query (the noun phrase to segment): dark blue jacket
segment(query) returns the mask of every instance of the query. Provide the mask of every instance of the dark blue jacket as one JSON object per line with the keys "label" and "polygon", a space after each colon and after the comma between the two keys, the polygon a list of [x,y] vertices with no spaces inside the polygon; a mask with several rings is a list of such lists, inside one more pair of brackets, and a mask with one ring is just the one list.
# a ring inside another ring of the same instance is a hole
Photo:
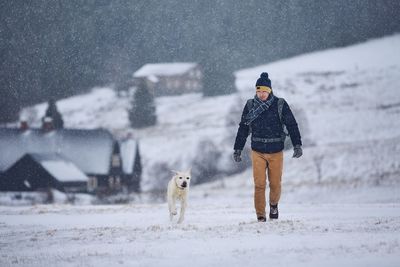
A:
{"label": "dark blue jacket", "polygon": [[[276,96],[269,109],[260,114],[251,124],[252,137],[269,139],[282,137],[283,133],[283,128],[279,117],[278,108],[278,99]],[[290,136],[293,146],[302,145],[301,138],[298,126],[293,114],[285,99],[284,102],[282,112],[282,121],[285,125]],[[244,119],[249,111],[247,105],[245,105],[242,114],[234,146],[234,150],[243,150],[247,137],[250,132],[250,127],[244,123]],[[274,153],[282,151],[284,148],[284,144],[283,140],[269,143],[251,140],[251,149],[263,153]]]}

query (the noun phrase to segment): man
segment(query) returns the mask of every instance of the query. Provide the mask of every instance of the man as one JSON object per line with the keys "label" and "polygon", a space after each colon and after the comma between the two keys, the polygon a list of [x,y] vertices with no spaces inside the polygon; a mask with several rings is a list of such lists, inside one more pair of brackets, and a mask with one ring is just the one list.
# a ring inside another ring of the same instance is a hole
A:
{"label": "man", "polygon": [[283,126],[286,126],[294,148],[293,158],[299,158],[302,154],[302,145],[301,138],[298,126],[289,106],[283,98],[279,98],[274,95],[272,91],[271,81],[268,76],[268,73],[262,73],[256,83],[256,94],[254,98],[248,100],[243,110],[234,146],[234,159],[237,163],[241,161],[241,152],[243,149],[248,135],[251,131],[251,146],[252,150],[251,154],[255,189],[254,192],[254,202],[257,218],[259,222],[266,222],[266,198],[265,194],[266,184],[266,172],[268,169],[268,177],[270,190],[269,195],[270,212],[269,219],[278,219],[278,204],[281,193],[281,179],[283,167],[283,158],[284,140],[286,136]]}

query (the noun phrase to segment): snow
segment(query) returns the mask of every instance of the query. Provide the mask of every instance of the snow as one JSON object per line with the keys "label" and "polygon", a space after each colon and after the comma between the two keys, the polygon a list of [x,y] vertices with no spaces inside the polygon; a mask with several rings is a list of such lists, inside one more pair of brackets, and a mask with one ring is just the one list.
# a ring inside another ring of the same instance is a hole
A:
{"label": "snow", "polygon": [[[204,200],[194,193],[187,211],[185,223],[179,225],[168,222],[167,204],[138,204],[107,206],[81,206],[55,205],[11,208],[1,207],[0,232],[2,239],[2,247],[0,261],[1,266],[42,266],[46,265],[59,266],[189,266],[253,266],[265,263],[274,266],[354,266],[397,266],[400,259],[400,237],[395,234],[400,228],[400,203],[360,203],[354,198],[355,202],[339,203],[298,204],[284,201],[281,207],[281,218],[277,221],[269,221],[261,224],[256,222],[253,213],[252,201],[250,197],[222,197],[215,203],[213,194]],[[391,188],[380,188],[380,194],[393,193]],[[251,195],[250,188],[246,188],[243,193]]]}
{"label": "snow", "polygon": [[[304,155],[299,161],[287,160],[284,181],[295,180],[299,181],[310,180],[317,181],[316,158],[324,158],[321,163],[324,179],[328,182],[343,180],[360,181],[360,183],[374,183],[381,172],[388,180],[398,176],[400,165],[398,140],[400,136],[400,95],[399,91],[400,55],[397,50],[400,42],[400,34],[390,36],[347,47],[315,52],[236,72],[239,93],[211,98],[203,98],[200,93],[156,98],[157,114],[157,125],[139,130],[130,129],[127,112],[130,106],[129,99],[120,97],[110,88],[96,88],[91,93],[62,100],[57,103],[67,128],[106,128],[118,136],[132,135],[139,143],[143,166],[143,190],[150,190],[154,179],[151,171],[156,164],[164,163],[172,169],[186,169],[194,163],[202,151],[199,145],[202,140],[210,140],[222,153],[220,166],[224,167],[230,159],[233,143],[232,137],[236,132],[237,126],[231,127],[227,125],[228,117],[234,115],[236,126],[246,99],[254,95],[254,83],[261,72],[268,71],[272,80],[272,86],[275,94],[285,98],[291,106],[303,111],[308,121],[310,135],[302,138],[311,140],[314,147],[304,147]],[[39,125],[46,103],[32,108],[37,110],[37,118],[33,121],[33,125]],[[238,110],[239,114],[231,114],[234,107]]]}
{"label": "snow", "polygon": [[133,77],[144,77],[151,76],[154,80],[154,76],[171,76],[176,75],[183,74],[190,70],[196,66],[196,63],[190,63],[176,62],[174,63],[163,63],[147,64],[143,66],[133,74]]}
{"label": "snow", "polygon": [[120,149],[121,157],[123,160],[122,164],[123,172],[126,174],[131,174],[133,171],[134,161],[135,163],[136,149],[137,143],[134,139],[129,139],[119,144],[120,145]]}
{"label": "snow", "polygon": [[253,187],[251,169],[211,183],[191,187],[185,222],[180,225],[168,222],[168,209],[164,197],[159,204],[148,201],[151,197],[145,192],[127,205],[101,206],[55,204],[14,207],[0,206],[0,266],[7,266],[115,266],[259,266],[400,266],[400,157],[400,95],[399,91],[400,57],[398,50],[400,39],[399,34],[347,47],[316,52],[236,72],[238,93],[214,98],[204,98],[199,94],[156,98],[158,125],[140,130],[129,129],[126,110],[129,106],[129,100],[119,98],[110,88],[97,89],[89,94],[57,102],[61,113],[67,112],[70,116],[64,118],[67,127],[106,128],[117,134],[131,133],[139,142],[143,165],[143,188],[148,191],[157,177],[152,176],[151,169],[156,163],[165,162],[173,169],[186,169],[197,159],[202,150],[197,147],[201,140],[210,139],[229,157],[232,152],[232,127],[227,126],[227,118],[238,103],[241,107],[254,93],[254,84],[261,72],[268,71],[274,92],[305,113],[309,121],[311,146],[304,147],[304,155],[299,159],[291,158],[292,151],[285,151],[283,185],[279,220],[256,223],[253,204]]}
{"label": "snow", "polygon": [[60,134],[62,137],[60,152],[82,170],[86,173],[95,174],[105,174],[109,173],[110,167],[110,155],[112,154],[113,146],[113,139],[109,132],[100,129],[96,131],[88,132],[77,130],[69,130],[65,129]]}
{"label": "snow", "polygon": [[377,39],[371,40],[367,42],[342,48],[336,48],[305,54],[288,59],[284,59],[270,64],[258,66],[253,68],[240,70],[235,73],[240,83],[239,88],[247,87],[249,84],[253,85],[261,72],[268,70],[269,76],[272,80],[272,87],[277,76],[289,76],[295,74],[333,72],[354,71],[360,70],[367,71],[374,71],[393,67],[398,69],[400,58],[398,51],[398,47],[400,47],[400,36],[397,34]]}
{"label": "snow", "polygon": [[47,154],[60,154],[64,156],[86,173],[95,174],[104,174],[109,172],[109,162],[113,147],[113,139],[109,132],[101,129],[90,131],[83,131],[79,129],[66,129],[44,133],[39,129],[33,129],[23,132],[16,129],[1,128],[0,135],[4,138],[0,138],[0,145],[7,153],[0,153],[0,171],[6,170],[26,153]]}
{"label": "snow", "polygon": [[79,181],[86,182],[89,178],[81,171],[71,162],[67,161],[46,160],[42,160],[44,161],[41,161],[42,165],[52,176],[58,178],[56,179],[62,182],[74,182]]}
{"label": "snow", "polygon": [[[90,93],[76,96],[63,100],[57,102],[56,104],[59,110],[62,114],[65,120],[64,127],[69,128],[83,128],[87,129],[100,128],[104,128],[109,129],[125,127],[127,126],[127,116],[126,111],[127,105],[127,101],[119,101],[118,97],[112,89],[108,88],[93,88]],[[21,119],[32,117],[28,114],[37,114],[36,118],[30,121],[29,122],[30,126],[37,128],[41,126],[41,118],[43,116],[48,105],[46,102],[27,109],[22,110]],[[118,101],[120,105],[115,105]]]}

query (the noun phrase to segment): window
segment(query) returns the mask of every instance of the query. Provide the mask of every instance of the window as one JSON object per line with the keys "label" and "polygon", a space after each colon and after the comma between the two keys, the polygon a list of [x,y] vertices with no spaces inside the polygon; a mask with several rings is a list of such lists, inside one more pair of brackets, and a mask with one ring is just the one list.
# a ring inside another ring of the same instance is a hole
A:
{"label": "window", "polygon": [[110,188],[113,188],[114,186],[115,180],[114,182],[114,177],[112,176],[111,175],[108,179],[108,183]]}
{"label": "window", "polygon": [[112,167],[120,167],[121,163],[120,158],[118,154],[114,154],[112,157]]}
{"label": "window", "polygon": [[115,179],[115,186],[116,188],[120,188],[121,186],[121,178],[118,176],[116,176]]}
{"label": "window", "polygon": [[87,184],[88,191],[94,191],[98,186],[98,182],[96,177],[89,177]]}

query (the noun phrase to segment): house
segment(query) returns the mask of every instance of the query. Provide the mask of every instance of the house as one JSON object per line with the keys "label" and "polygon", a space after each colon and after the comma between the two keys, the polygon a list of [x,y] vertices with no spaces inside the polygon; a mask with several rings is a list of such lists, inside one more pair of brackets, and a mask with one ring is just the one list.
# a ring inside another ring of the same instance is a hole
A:
{"label": "house", "polygon": [[[40,130],[27,127],[20,128],[0,128],[0,191],[30,191],[47,186],[66,192],[85,192],[99,194],[108,194],[124,190],[133,191],[140,191],[140,184],[141,168],[133,166],[141,166],[139,152],[138,143],[132,140],[118,141],[106,130],[102,129],[55,129],[51,127],[44,127]],[[123,146],[123,153],[120,152]]]}
{"label": "house", "polygon": [[196,63],[157,63],[155,64],[147,64],[143,66],[133,74],[133,81],[135,85],[139,85],[143,80],[151,92],[156,96],[176,95],[188,93],[201,92],[202,90],[202,73],[198,64]]}
{"label": "house", "polygon": [[57,154],[33,154],[26,154],[11,166],[5,173],[5,180],[3,189],[7,191],[32,191],[45,190],[48,188],[53,188],[63,192],[84,192],[87,184],[88,178],[77,166],[67,159]]}

